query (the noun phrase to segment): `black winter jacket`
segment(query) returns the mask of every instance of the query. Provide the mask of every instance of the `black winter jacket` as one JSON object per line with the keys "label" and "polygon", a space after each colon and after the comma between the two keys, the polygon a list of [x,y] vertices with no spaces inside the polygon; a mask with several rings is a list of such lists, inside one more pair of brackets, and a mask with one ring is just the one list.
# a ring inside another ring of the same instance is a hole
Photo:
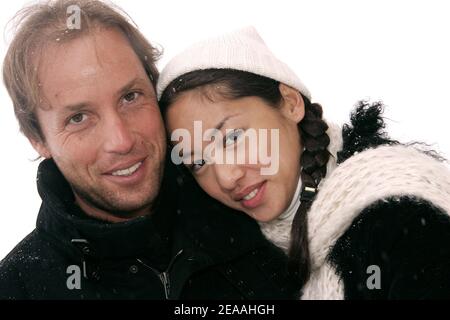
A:
{"label": "black winter jacket", "polygon": [[37,183],[42,202],[35,230],[22,241],[0,264],[0,299],[290,299],[297,295],[299,289],[286,272],[286,256],[263,237],[256,223],[244,214],[232,212],[204,195],[200,190],[191,188],[189,194],[177,195],[177,185],[170,184],[172,165],[167,165],[167,180],[163,185],[156,211],[149,217],[138,218],[128,222],[112,224],[90,218],[75,205],[73,194],[68,184],[52,160],[44,160],[39,166]]}

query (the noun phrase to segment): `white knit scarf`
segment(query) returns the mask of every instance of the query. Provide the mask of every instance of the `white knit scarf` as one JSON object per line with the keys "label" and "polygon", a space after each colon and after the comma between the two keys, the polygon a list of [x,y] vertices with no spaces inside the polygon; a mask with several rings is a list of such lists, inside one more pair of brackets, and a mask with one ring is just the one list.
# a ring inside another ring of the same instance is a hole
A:
{"label": "white knit scarf", "polygon": [[[308,236],[312,267],[311,278],[304,287],[302,299],[344,299],[344,287],[334,269],[326,260],[330,250],[364,208],[379,200],[394,197],[409,196],[428,201],[446,213],[450,215],[450,172],[447,166],[414,148],[400,145],[392,146],[380,146],[356,154],[336,167],[337,152],[342,148],[341,128],[329,123],[328,133],[330,137],[330,143],[329,150],[332,156],[327,166],[327,175],[321,182],[319,186],[319,192],[308,213]],[[277,219],[268,223],[260,223],[261,229],[267,238],[286,251],[289,246],[290,226],[292,219],[281,220]]]}

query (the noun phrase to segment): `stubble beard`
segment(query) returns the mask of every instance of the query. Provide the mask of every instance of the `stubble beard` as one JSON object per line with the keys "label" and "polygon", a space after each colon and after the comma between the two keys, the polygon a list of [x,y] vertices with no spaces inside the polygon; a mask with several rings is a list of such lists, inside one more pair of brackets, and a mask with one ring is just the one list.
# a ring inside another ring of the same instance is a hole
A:
{"label": "stubble beard", "polygon": [[[85,185],[79,182],[74,181],[70,182],[74,194],[82,201],[90,207],[103,211],[107,215],[123,219],[129,219],[152,213],[153,206],[158,196],[160,190],[164,168],[164,163],[163,161],[149,168],[151,175],[144,185],[135,190],[130,190],[121,194],[112,190],[105,190],[98,186],[94,187]],[[141,193],[145,193],[141,196],[141,200],[137,200],[130,204],[127,194],[133,193]],[[90,212],[85,213],[89,215]]]}

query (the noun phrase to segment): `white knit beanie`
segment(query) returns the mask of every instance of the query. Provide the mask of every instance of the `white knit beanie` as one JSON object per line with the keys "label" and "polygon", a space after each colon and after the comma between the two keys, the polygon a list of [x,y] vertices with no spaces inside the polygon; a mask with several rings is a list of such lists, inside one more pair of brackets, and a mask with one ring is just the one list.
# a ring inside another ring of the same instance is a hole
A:
{"label": "white knit beanie", "polygon": [[252,73],[270,78],[285,84],[298,90],[309,99],[311,99],[310,92],[293,71],[287,65],[276,58],[266,45],[254,27],[247,27],[237,31],[199,42],[193,45],[173,58],[165,67],[162,71],[158,80],[157,89],[158,101],[167,86],[174,80],[180,76],[187,73],[198,70],[213,69],[233,69]]}

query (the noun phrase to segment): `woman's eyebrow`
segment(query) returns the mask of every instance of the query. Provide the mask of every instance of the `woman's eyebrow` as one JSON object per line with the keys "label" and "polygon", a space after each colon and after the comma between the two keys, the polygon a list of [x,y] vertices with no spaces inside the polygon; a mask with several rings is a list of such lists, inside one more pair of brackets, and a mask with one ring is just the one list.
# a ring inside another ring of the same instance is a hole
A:
{"label": "woman's eyebrow", "polygon": [[209,139],[211,139],[211,137],[214,133],[213,132],[215,132],[220,131],[228,120],[230,119],[238,116],[242,114],[240,113],[237,113],[229,115],[224,118],[214,127],[213,131],[204,138]]}
{"label": "woman's eyebrow", "polygon": [[214,128],[214,129],[219,130],[221,130],[225,124],[228,120],[239,115],[240,115],[240,113],[236,113],[236,114],[229,115],[222,119]]}
{"label": "woman's eyebrow", "polygon": [[[220,131],[228,120],[230,119],[238,116],[242,114],[241,113],[237,113],[235,114],[229,115],[224,118],[215,126],[214,131]],[[195,150],[192,150],[189,155],[189,156],[193,156],[195,154]],[[206,137],[206,139],[210,139],[213,134],[212,132],[211,134]],[[183,151],[181,154],[181,157],[184,157]],[[186,156],[188,156],[187,154]]]}

